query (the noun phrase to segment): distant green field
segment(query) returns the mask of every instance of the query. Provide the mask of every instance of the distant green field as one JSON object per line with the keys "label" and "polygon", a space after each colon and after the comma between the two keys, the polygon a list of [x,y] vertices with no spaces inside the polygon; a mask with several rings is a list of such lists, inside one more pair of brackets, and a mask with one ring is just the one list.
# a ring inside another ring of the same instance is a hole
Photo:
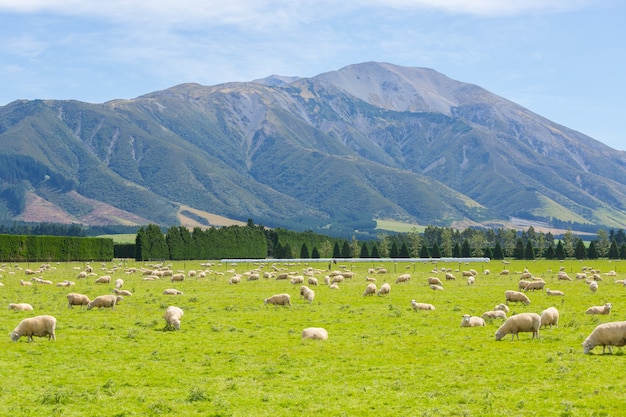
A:
{"label": "distant green field", "polygon": [[[190,277],[176,284],[165,278],[147,282],[141,272],[124,273],[130,266],[155,270],[157,266],[136,262],[93,264],[95,273],[125,280],[123,288],[133,292],[113,310],[67,309],[66,294],[71,291],[94,296],[112,293],[112,285],[94,283],[96,276],[77,278],[85,263],[62,263],[36,275],[57,283],[68,278],[77,284],[69,289],[52,285],[21,286],[19,281],[31,278],[12,264],[2,266],[0,296],[5,304],[23,302],[33,304],[34,312],[19,312],[0,308],[0,333],[5,334],[0,370],[3,380],[0,390],[0,415],[25,416],[505,416],[621,416],[626,408],[626,399],[619,371],[624,369],[624,349],[614,348],[614,355],[602,355],[600,347],[583,356],[581,343],[597,324],[626,318],[626,289],[613,280],[626,278],[626,264],[603,261],[525,261],[478,263],[351,263],[332,265],[339,271],[343,265],[357,274],[334,290],[323,284],[314,288],[316,299],[309,305],[299,297],[299,286],[275,278],[249,282],[244,274],[240,284],[227,284],[230,276],[257,268],[262,272],[279,270],[301,275],[308,266],[325,271],[314,274],[322,284],[327,263],[293,264],[267,263],[201,266],[199,261],[173,262],[172,271],[207,270],[206,278]],[[519,274],[525,267],[546,281],[549,288],[563,290],[565,297],[551,297],[542,292],[529,293],[531,306],[511,305],[511,313],[538,312],[555,305],[561,316],[558,327],[540,330],[540,338],[532,341],[530,333],[522,333],[518,340],[495,341],[494,334],[501,322],[488,323],[486,327],[460,328],[462,314],[480,315],[504,300],[504,290],[517,289]],[[7,335],[24,317],[49,313],[58,319],[57,340],[11,341]],[[572,277],[585,266],[617,271],[617,278],[603,275],[599,290],[593,294],[583,280],[558,281],[555,274],[562,266]],[[391,283],[391,295],[363,297],[369,267],[386,266],[387,274],[370,274],[378,284]],[[181,331],[164,331],[163,312],[168,305],[184,308]],[[325,327],[331,336],[325,341],[301,340],[303,327]],[[277,293],[289,293],[293,302],[291,307],[264,305],[263,299]],[[612,302],[613,310],[609,316],[586,316],[587,307]],[[410,299],[434,304],[436,311],[411,311]],[[425,282],[430,275],[442,279],[445,291],[432,291]],[[477,269],[476,283],[469,287],[459,270]],[[450,268],[458,279],[445,281],[441,268]],[[410,282],[395,285],[397,275],[411,273]],[[170,297],[161,293],[172,286],[185,294]],[[506,276],[497,275],[505,267],[512,272]],[[39,266],[32,263],[18,266],[33,269]]]}
{"label": "distant green field", "polygon": [[134,244],[136,240],[136,234],[109,234],[105,235],[100,235],[96,237],[101,238],[108,238],[113,239],[114,243],[125,244],[132,243]]}

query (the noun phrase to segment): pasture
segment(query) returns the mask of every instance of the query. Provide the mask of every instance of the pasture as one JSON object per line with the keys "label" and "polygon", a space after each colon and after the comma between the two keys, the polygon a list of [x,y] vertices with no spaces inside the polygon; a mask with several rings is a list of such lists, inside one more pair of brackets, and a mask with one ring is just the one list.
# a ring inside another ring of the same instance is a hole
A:
{"label": "pasture", "polygon": [[[626,288],[613,282],[626,277],[623,263],[605,261],[524,261],[477,263],[347,263],[331,266],[334,271],[344,266],[357,274],[334,290],[323,284],[328,263],[268,263],[202,266],[200,261],[172,262],[173,271],[208,270],[207,277],[185,277],[185,281],[172,283],[167,277],[148,282],[140,272],[128,274],[123,271],[129,267],[155,269],[151,264],[116,260],[107,264],[92,263],[96,275],[112,275],[112,284],[95,284],[95,276],[76,278],[85,263],[61,263],[35,275],[56,283],[70,279],[77,284],[70,288],[38,284],[22,287],[19,281],[32,279],[23,269],[40,267],[36,264],[5,265],[0,268],[1,333],[0,375],[0,415],[23,416],[265,416],[620,416],[626,409],[622,372],[625,368],[623,348],[613,348],[612,356],[597,347],[584,356],[581,343],[599,323],[626,320]],[[520,273],[524,268],[545,280],[548,288],[565,292],[565,297],[548,296],[542,291],[529,292],[530,306],[510,304],[511,313],[537,312],[554,305],[560,312],[559,326],[540,330],[540,338],[532,341],[530,332],[496,342],[494,335],[502,320],[488,321],[486,327],[460,328],[463,314],[479,315],[504,301],[504,290],[517,290]],[[300,285],[270,278],[229,284],[230,276],[257,268],[269,272],[273,267],[301,275],[308,266],[319,269],[315,300],[310,305],[299,297]],[[8,335],[23,318],[47,313],[57,318],[56,342],[37,337],[31,344],[24,338],[12,343]],[[114,309],[67,308],[67,292],[85,293],[90,297],[112,293],[114,279],[123,278],[125,289],[133,292]],[[163,310],[172,304],[184,309],[180,331],[164,331]],[[602,271],[598,292],[592,293],[585,282],[574,277],[586,265]],[[377,288],[386,281],[392,285],[389,296],[361,296],[366,286],[366,276],[375,277]],[[328,341],[301,340],[301,331],[307,327],[325,327],[329,333]],[[292,307],[264,305],[263,299],[277,293],[290,293]],[[587,307],[613,302],[610,316],[586,316]],[[435,305],[436,311],[412,311],[410,299]],[[442,279],[444,291],[432,291],[425,282],[430,275]],[[31,303],[35,311],[19,312],[7,309],[8,303]],[[475,284],[468,286],[460,270],[477,269]],[[557,281],[557,272],[563,266],[573,281]],[[440,268],[451,268],[457,280],[447,282]],[[411,273],[410,282],[395,285],[397,275]],[[368,274],[368,268],[385,266],[387,274]],[[165,288],[178,288],[184,295],[162,295]],[[512,271],[508,276],[497,275],[504,268]],[[617,271],[617,277],[602,275],[611,270]]]}

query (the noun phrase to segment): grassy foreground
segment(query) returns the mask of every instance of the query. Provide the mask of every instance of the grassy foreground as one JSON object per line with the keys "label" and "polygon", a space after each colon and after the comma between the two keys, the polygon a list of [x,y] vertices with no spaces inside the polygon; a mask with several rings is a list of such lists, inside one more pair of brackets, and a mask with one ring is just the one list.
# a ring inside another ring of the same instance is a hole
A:
{"label": "grassy foreground", "polygon": [[[604,261],[516,262],[506,265],[496,261],[473,264],[414,263],[345,264],[357,274],[334,290],[323,284],[315,288],[316,300],[310,305],[299,298],[299,285],[265,279],[228,284],[233,269],[240,273],[255,268],[270,269],[271,263],[227,265],[214,264],[206,278],[186,278],[184,282],[143,281],[141,273],[125,274],[122,267],[150,267],[146,264],[125,262],[112,274],[109,270],[120,262],[93,265],[98,274],[125,279],[124,289],[134,292],[113,310],[67,309],[66,293],[76,291],[93,297],[112,292],[112,285],[94,283],[95,277],[76,279],[81,263],[53,264],[54,269],[37,275],[56,283],[69,278],[77,283],[72,288],[35,284],[31,287],[20,286],[20,279],[30,280],[15,264],[2,266],[0,295],[4,308],[0,309],[1,353],[0,415],[23,416],[311,416],[622,416],[626,409],[622,372],[625,368],[623,349],[613,348],[614,355],[602,355],[600,347],[583,356],[581,343],[599,322],[626,320],[626,288],[613,282],[626,277],[623,264]],[[531,341],[531,333],[521,333],[519,342],[508,337],[496,343],[494,335],[500,321],[478,328],[460,328],[462,314],[480,315],[504,300],[504,290],[517,289],[518,272],[526,268],[547,282],[547,288],[563,290],[565,298],[530,292],[531,306],[511,305],[511,313],[537,312],[554,305],[560,312],[559,327],[540,331],[540,339]],[[7,335],[23,318],[46,313],[58,318],[56,342],[41,338],[12,342]],[[390,281],[392,289],[389,297],[362,297],[369,268],[383,265],[389,273],[376,276],[377,286]],[[617,271],[618,277],[604,277],[596,294],[573,276],[584,266]],[[185,310],[180,331],[164,331],[163,312],[168,305],[177,305]],[[457,273],[457,281],[445,281],[442,272],[431,272],[436,268],[475,269],[480,273],[472,287]],[[329,333],[329,341],[302,340],[300,334],[304,327],[325,327]],[[283,291],[292,295],[292,307],[265,306],[262,299]],[[613,302],[611,316],[586,316],[587,307]],[[174,262],[172,270],[204,270],[199,261]],[[307,265],[326,271],[328,264],[274,265],[300,274]],[[425,282],[430,275],[444,280],[445,291],[432,291]],[[434,304],[436,311],[412,311],[409,300]],[[32,303],[34,312],[17,312],[6,308],[9,303]],[[575,279],[571,282],[557,281],[556,273],[561,266]],[[395,278],[405,271],[413,275],[409,283],[395,285]],[[185,295],[165,296],[161,291],[174,286]],[[505,267],[512,272],[508,277],[497,275]],[[491,275],[480,275],[485,268],[491,269]],[[315,276],[323,283],[323,273]],[[33,264],[18,267],[38,268]]]}

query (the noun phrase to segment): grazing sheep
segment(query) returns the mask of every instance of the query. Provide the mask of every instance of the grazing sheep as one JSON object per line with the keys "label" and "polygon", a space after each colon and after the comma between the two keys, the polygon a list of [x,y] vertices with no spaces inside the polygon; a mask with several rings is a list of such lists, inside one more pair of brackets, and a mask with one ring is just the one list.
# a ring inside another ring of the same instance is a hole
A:
{"label": "grazing sheep", "polygon": [[436,285],[432,284],[431,283],[430,288],[435,291],[440,291],[444,290],[444,287],[440,285]]}
{"label": "grazing sheep", "polygon": [[603,306],[593,306],[589,308],[586,310],[586,314],[599,315],[609,315],[612,307],[612,303],[607,303]]}
{"label": "grazing sheep", "polygon": [[568,281],[572,281],[572,278],[568,276],[568,274],[562,271],[561,271],[557,273],[557,279],[560,280]]}
{"label": "grazing sheep", "polygon": [[520,291],[525,289],[527,285],[528,285],[532,282],[531,281],[525,280],[520,280],[518,283],[518,290],[520,290]]}
{"label": "grazing sheep", "polygon": [[443,285],[440,279],[436,277],[428,277],[428,279],[427,280],[429,285],[436,285],[443,286]]}
{"label": "grazing sheep", "polygon": [[456,279],[455,275],[451,274],[453,273],[447,272],[445,275],[445,279],[448,280],[456,280]]}
{"label": "grazing sheep", "polygon": [[500,310],[490,310],[492,311],[487,311],[480,316],[484,319],[506,319],[506,314],[504,311]]}
{"label": "grazing sheep", "polygon": [[494,307],[494,310],[500,310],[505,312],[508,313],[510,312],[510,310],[508,306],[506,304],[500,303]]}
{"label": "grazing sheep", "polygon": [[260,274],[258,273],[250,273],[247,278],[247,281],[258,281],[260,278]]}
{"label": "grazing sheep", "polygon": [[67,294],[68,304],[68,308],[73,308],[74,305],[80,305],[82,310],[82,306],[87,305],[88,305],[91,301],[87,295],[76,293],[69,293]]}
{"label": "grazing sheep", "polygon": [[304,277],[302,276],[295,276],[290,279],[290,283],[294,285],[299,284],[303,284],[304,282]]}
{"label": "grazing sheep", "polygon": [[592,292],[596,292],[598,288],[598,285],[596,281],[591,281],[589,284],[589,288]]}
{"label": "grazing sheep", "polygon": [[180,321],[184,313],[182,309],[178,307],[174,306],[169,306],[165,311],[164,316],[166,324],[163,330],[180,330]]}
{"label": "grazing sheep", "polygon": [[314,286],[318,286],[318,282],[317,278],[313,277],[309,277],[307,280],[308,284]]}
{"label": "grazing sheep", "polygon": [[304,299],[310,303],[312,303],[315,297],[315,293],[313,290],[308,287],[304,285],[302,285],[300,289],[300,294]]}
{"label": "grazing sheep", "polygon": [[483,272],[484,275],[490,275],[490,269],[485,269]]}
{"label": "grazing sheep", "polygon": [[470,276],[468,277],[467,278],[467,285],[473,285],[475,282],[475,278],[474,276]]}
{"label": "grazing sheep", "polygon": [[390,293],[391,288],[389,283],[384,283],[380,288],[377,293],[378,296],[389,295]]}
{"label": "grazing sheep", "polygon": [[395,283],[397,284],[401,283],[405,283],[409,281],[411,277],[411,275],[407,273],[408,274],[403,274],[398,276],[396,279]]}
{"label": "grazing sheep", "polygon": [[509,290],[505,291],[505,298],[507,306],[509,302],[520,302],[524,304],[525,305],[529,305],[530,301],[528,297],[523,293],[516,291]]}
{"label": "grazing sheep", "polygon": [[337,283],[333,283],[329,285],[329,288],[332,289],[337,289],[338,291],[339,287]]}
{"label": "grazing sheep", "polygon": [[120,278],[117,278],[115,282],[115,288],[117,289],[121,289],[124,284],[124,280]]}
{"label": "grazing sheep", "polygon": [[541,314],[541,327],[551,326],[549,327],[552,328],[552,325],[558,326],[559,314],[558,310],[554,307],[551,307],[544,310]]}
{"label": "grazing sheep", "polygon": [[530,290],[534,291],[537,290],[543,290],[545,283],[543,280],[536,280],[529,283],[528,283],[524,289],[526,291]]}
{"label": "grazing sheep", "polygon": [[103,308],[110,308],[114,311],[115,305],[125,298],[121,296],[111,295],[102,295],[98,296],[87,304],[87,309],[90,310],[97,306],[98,309]]}
{"label": "grazing sheep", "polygon": [[116,288],[113,290],[116,295],[125,296],[132,296],[132,292],[128,290],[120,290]]}
{"label": "grazing sheep", "polygon": [[27,303],[10,303],[8,308],[17,311],[33,311],[33,306]]}
{"label": "grazing sheep", "polygon": [[312,327],[311,328],[307,328],[303,329],[302,334],[302,339],[323,340],[327,340],[328,338],[328,333],[324,328],[320,328]]}
{"label": "grazing sheep", "polygon": [[173,274],[170,278],[170,282],[179,282],[184,281],[185,277],[185,274],[183,273],[175,273],[177,274]]}
{"label": "grazing sheep", "polygon": [[626,345],[626,321],[621,321],[617,322],[609,322],[598,325],[586,339],[582,343],[584,350],[584,354],[589,354],[592,349],[597,346],[602,346],[603,348],[602,353],[605,354],[605,348],[608,347],[609,353],[612,353],[612,346],[622,346]]}
{"label": "grazing sheep", "polygon": [[535,313],[521,313],[516,315],[509,317],[496,332],[495,335],[496,341],[498,341],[508,334],[512,334],[512,341],[516,336],[519,341],[519,332],[532,332],[532,338],[539,338],[539,330],[541,323],[541,317]]}
{"label": "grazing sheep", "polygon": [[277,294],[265,299],[264,300],[264,304],[283,305],[287,305],[291,306],[290,298],[290,294]]}
{"label": "grazing sheep", "polygon": [[103,275],[95,280],[95,282],[96,284],[107,283],[107,284],[110,283],[111,277],[108,275]]}
{"label": "grazing sheep", "polygon": [[169,288],[171,289],[165,289],[163,292],[164,295],[183,295],[183,292],[173,288]]}
{"label": "grazing sheep", "polygon": [[484,319],[480,317],[474,316],[470,316],[469,314],[465,314],[462,318],[461,327],[481,327],[486,325]]}
{"label": "grazing sheep", "polygon": [[15,329],[9,334],[12,341],[17,342],[21,337],[26,336],[28,337],[28,342],[33,341],[33,336],[41,337],[48,336],[48,340],[56,340],[55,331],[57,321],[55,317],[48,315],[43,315],[30,318],[27,318],[21,321]]}
{"label": "grazing sheep", "polygon": [[552,296],[564,296],[564,294],[562,291],[558,290],[552,290],[548,288],[546,290],[546,294]]}
{"label": "grazing sheep", "polygon": [[377,288],[376,284],[372,283],[371,283],[367,285],[364,292],[363,291],[363,296],[370,296],[376,294],[377,290]]}
{"label": "grazing sheep", "polygon": [[336,275],[332,276],[330,282],[331,284],[336,283],[343,282],[344,280],[344,275],[338,274],[340,275]]}
{"label": "grazing sheep", "polygon": [[229,284],[239,284],[241,280],[241,276],[239,275],[235,275],[229,278]]}
{"label": "grazing sheep", "polygon": [[510,273],[511,272],[507,269],[502,270],[499,274],[500,275],[509,275]]}
{"label": "grazing sheep", "polygon": [[411,305],[414,311],[421,310],[435,310],[435,308],[432,304],[424,303],[417,303],[415,299],[411,300]]}

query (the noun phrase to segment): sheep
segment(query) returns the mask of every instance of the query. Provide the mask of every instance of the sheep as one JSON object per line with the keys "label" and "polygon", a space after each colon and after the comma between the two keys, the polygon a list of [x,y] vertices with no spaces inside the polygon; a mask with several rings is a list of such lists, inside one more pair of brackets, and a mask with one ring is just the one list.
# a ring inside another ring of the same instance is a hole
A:
{"label": "sheep", "polygon": [[483,272],[484,275],[490,275],[491,271],[490,273],[490,269],[485,269]]}
{"label": "sheep", "polygon": [[598,287],[598,285],[596,281],[592,281],[589,283],[589,287],[590,291],[595,292],[597,291]]}
{"label": "sheep", "polygon": [[180,308],[175,306],[170,306],[165,310],[164,317],[166,324],[163,330],[180,330],[180,321],[183,315],[184,315],[184,311]]}
{"label": "sheep", "polygon": [[396,284],[408,282],[410,280],[411,276],[411,275],[407,273],[408,274],[402,274],[397,277],[395,282]]}
{"label": "sheep", "polygon": [[124,280],[120,278],[117,278],[115,282],[115,288],[117,289],[121,289],[124,284]]}
{"label": "sheep", "polygon": [[546,294],[552,296],[564,296],[564,294],[562,291],[558,290],[552,290],[548,288],[546,290]]}
{"label": "sheep", "polygon": [[75,284],[75,282],[67,280],[65,280],[56,284],[57,287],[67,287],[74,286]]}
{"label": "sheep", "polygon": [[175,273],[177,274],[173,274],[170,278],[170,282],[179,282],[184,281],[185,277],[185,274],[183,273]]}
{"label": "sheep", "polygon": [[620,321],[618,322],[609,322],[598,325],[582,343],[583,350],[584,354],[589,354],[592,349],[597,346],[602,346],[603,348],[602,352],[604,355],[607,346],[610,354],[612,354],[612,346],[622,346],[626,345],[626,321]]}
{"label": "sheep", "polygon": [[309,277],[307,280],[308,284],[312,286],[318,286],[318,282],[317,278],[313,277]]}
{"label": "sheep", "polygon": [[33,311],[33,306],[27,303],[10,303],[8,308],[17,311]]}
{"label": "sheep", "polygon": [[323,328],[309,327],[311,328],[307,328],[303,329],[302,334],[302,339],[321,340],[327,340],[328,338],[328,331]]}
{"label": "sheep", "polygon": [[528,285],[532,282],[531,281],[525,280],[520,280],[518,283],[518,290],[520,290],[520,291],[525,289],[527,285]]}
{"label": "sheep", "polygon": [[344,275],[338,274],[340,275],[337,275],[331,276],[330,284],[336,283],[343,282],[344,280]]}
{"label": "sheep", "polygon": [[239,284],[241,280],[241,276],[239,275],[234,275],[231,277],[230,278],[228,283],[231,284]]}
{"label": "sheep", "polygon": [[480,317],[474,316],[470,316],[469,314],[465,314],[462,318],[461,327],[481,327],[486,325],[484,319]]}
{"label": "sheep", "polygon": [[103,275],[95,280],[96,285],[97,284],[104,283],[110,283],[111,277],[108,275]]}
{"label": "sheep", "polygon": [[430,287],[431,289],[435,291],[439,291],[444,290],[443,286],[439,285],[435,285],[431,284]]}
{"label": "sheep", "polygon": [[539,314],[533,313],[521,313],[516,315],[509,317],[496,332],[495,335],[496,341],[498,341],[508,334],[512,335],[512,341],[516,336],[519,341],[519,332],[532,332],[532,338],[539,338],[539,330],[541,323],[541,318]]}
{"label": "sheep", "polygon": [[25,286],[32,286],[32,283],[30,281],[26,281],[20,280],[20,285]]}
{"label": "sheep", "polygon": [[443,286],[443,285],[440,279],[436,277],[428,277],[428,279],[427,280],[429,285],[436,285]]}
{"label": "sheep", "polygon": [[505,291],[505,298],[507,306],[509,302],[521,302],[525,305],[529,305],[530,301],[528,297],[523,293],[516,291],[509,290]]}
{"label": "sheep", "polygon": [[334,289],[338,290],[339,288],[338,284],[337,283],[333,283],[329,285],[330,290],[331,289]]}
{"label": "sheep", "polygon": [[163,292],[164,295],[183,295],[183,292],[173,288],[168,288],[170,289],[165,289]]}
{"label": "sheep", "polygon": [[532,281],[528,284],[526,286],[524,289],[525,291],[532,290],[532,291],[537,290],[542,290],[542,292],[545,285],[545,282],[542,280],[534,280],[536,281]]}
{"label": "sheep", "polygon": [[500,303],[494,307],[494,310],[500,310],[505,312],[508,313],[510,312],[510,310],[508,306],[506,304]]}
{"label": "sheep", "polygon": [[432,304],[424,303],[417,303],[415,299],[411,300],[411,305],[414,311],[421,310],[435,310],[435,308]]}
{"label": "sheep", "polygon": [[116,295],[125,296],[132,296],[132,292],[127,290],[121,290],[116,288],[113,290]]}
{"label": "sheep", "polygon": [[561,271],[557,273],[557,279],[560,280],[568,281],[572,281],[572,278],[568,276],[568,274],[562,271]]}
{"label": "sheep", "polygon": [[294,285],[299,284],[303,284],[304,282],[304,277],[299,275],[300,276],[294,276],[290,279],[290,283]]}
{"label": "sheep", "polygon": [[506,319],[506,314],[504,311],[500,310],[493,310],[489,311],[486,311],[480,316],[484,319]]}
{"label": "sheep", "polygon": [[270,297],[264,299],[264,304],[283,305],[287,305],[291,306],[290,295],[285,293],[281,294],[277,294]]}
{"label": "sheep", "polygon": [[445,275],[445,279],[448,280],[456,280],[456,279],[455,275],[451,274],[453,273],[447,272]]}
{"label": "sheep", "polygon": [[498,274],[502,276],[503,275],[509,275],[510,273],[510,271],[508,269],[504,269]]}
{"label": "sheep", "polygon": [[371,283],[367,285],[364,292],[363,291],[363,296],[370,296],[376,294],[377,290],[377,288],[376,284],[372,283]]}
{"label": "sheep", "polygon": [[250,273],[247,278],[247,281],[258,281],[260,278],[260,274],[258,273]]}
{"label": "sheep", "polygon": [[113,310],[115,309],[115,305],[125,298],[123,296],[109,295],[102,295],[95,298],[87,304],[87,309],[90,310],[97,306],[98,309],[103,308],[110,308]]}
{"label": "sheep", "polygon": [[369,282],[373,282],[373,283],[377,282],[377,279],[373,277],[366,276],[366,281]]}
{"label": "sheep", "polygon": [[473,285],[475,282],[475,278],[474,276],[470,276],[468,277],[467,278],[467,285]]}
{"label": "sheep", "polygon": [[551,307],[544,310],[541,314],[541,327],[551,326],[549,327],[552,328],[552,325],[558,326],[559,314],[558,310],[554,307]]}
{"label": "sheep", "polygon": [[304,299],[310,303],[312,303],[315,297],[315,293],[313,290],[308,287],[304,285],[302,285],[300,289],[300,294]]}
{"label": "sheep", "polygon": [[43,337],[48,335],[48,340],[56,340],[55,331],[57,320],[55,317],[48,315],[42,315],[22,320],[14,330],[9,334],[12,341],[17,342],[21,337],[26,336],[28,337],[28,342],[33,342],[33,336]]}
{"label": "sheep", "polygon": [[87,295],[76,293],[68,293],[67,296],[68,304],[68,308],[73,308],[74,305],[80,305],[82,310],[82,306],[87,305],[88,305],[91,301]]}
{"label": "sheep", "polygon": [[384,283],[380,288],[377,293],[378,296],[389,295],[390,293],[391,288],[389,283]]}
{"label": "sheep", "polygon": [[586,310],[586,314],[599,315],[609,315],[612,307],[612,303],[607,303],[603,306],[593,306],[589,308]]}

